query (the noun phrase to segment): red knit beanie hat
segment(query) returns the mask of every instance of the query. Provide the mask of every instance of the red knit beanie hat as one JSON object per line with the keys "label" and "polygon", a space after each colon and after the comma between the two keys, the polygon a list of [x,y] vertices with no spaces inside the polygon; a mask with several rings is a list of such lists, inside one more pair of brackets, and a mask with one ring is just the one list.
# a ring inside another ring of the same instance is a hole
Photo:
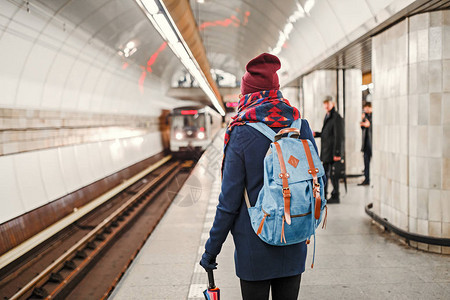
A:
{"label": "red knit beanie hat", "polygon": [[280,69],[281,63],[279,59],[275,56],[267,53],[263,53],[249,61],[246,67],[246,71],[241,81],[241,92],[243,95],[260,91],[268,90],[279,89],[279,79],[276,71]]}

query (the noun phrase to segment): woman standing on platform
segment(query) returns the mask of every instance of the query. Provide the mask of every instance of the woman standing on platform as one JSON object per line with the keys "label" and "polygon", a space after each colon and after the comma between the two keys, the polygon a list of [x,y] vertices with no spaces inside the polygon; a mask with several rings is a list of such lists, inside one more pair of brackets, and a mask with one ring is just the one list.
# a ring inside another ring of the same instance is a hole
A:
{"label": "woman standing on platform", "polygon": [[[286,100],[279,89],[279,80],[276,71],[280,69],[281,63],[277,57],[269,54],[263,53],[250,61],[247,65],[246,70],[241,82],[241,96],[237,115],[232,118],[225,135],[224,158],[222,168],[222,186],[213,226],[210,231],[210,236],[205,245],[205,251],[199,264],[207,270],[216,269],[216,257],[220,252],[229,231],[232,233],[235,246],[235,264],[236,274],[240,279],[242,296],[244,300],[256,299],[260,300],[269,299],[269,292],[271,287],[273,300],[284,300],[297,299],[299,292],[301,276],[305,269],[305,264],[307,249],[305,242],[287,246],[273,246],[265,243],[258,237],[252,228],[247,208],[244,199],[244,188],[247,187],[250,203],[254,206],[263,184],[263,161],[271,141],[258,131],[250,126],[241,126],[248,122],[263,122],[277,132],[283,128],[289,127],[292,122],[300,117],[299,111]],[[317,150],[311,130],[307,122],[303,119],[300,134],[300,139],[309,139]]]}

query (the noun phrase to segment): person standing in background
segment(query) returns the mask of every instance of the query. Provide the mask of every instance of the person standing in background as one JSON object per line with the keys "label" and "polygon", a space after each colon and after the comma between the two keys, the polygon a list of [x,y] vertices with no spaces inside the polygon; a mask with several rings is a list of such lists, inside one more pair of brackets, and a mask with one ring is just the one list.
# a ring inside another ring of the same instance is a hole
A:
{"label": "person standing in background", "polygon": [[363,107],[364,112],[362,115],[362,120],[360,124],[362,131],[362,145],[361,150],[364,154],[364,174],[365,178],[363,182],[357,185],[370,185],[370,162],[372,154],[372,106],[370,102],[367,102]]}
{"label": "person standing in background", "polygon": [[[323,106],[326,111],[326,114],[321,132],[314,132],[314,137],[321,137],[321,150],[320,155],[326,174],[327,178],[330,178],[333,186],[333,190],[331,194],[331,198],[327,199],[327,203],[340,203],[339,194],[339,178],[332,173],[333,164],[341,160],[342,156],[342,150],[344,138],[343,122],[342,118],[336,110],[331,96],[327,96],[323,102]],[[325,189],[325,194],[327,198],[328,184],[328,180]]]}

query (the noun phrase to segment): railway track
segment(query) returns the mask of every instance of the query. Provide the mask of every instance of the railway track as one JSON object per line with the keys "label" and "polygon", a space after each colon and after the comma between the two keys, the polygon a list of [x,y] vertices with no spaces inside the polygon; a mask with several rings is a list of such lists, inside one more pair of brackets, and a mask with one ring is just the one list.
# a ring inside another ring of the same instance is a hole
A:
{"label": "railway track", "polygon": [[[170,161],[158,168],[85,217],[61,232],[49,245],[42,247],[30,256],[35,258],[9,271],[7,275],[0,276],[0,296],[6,299],[104,299],[110,294],[121,277],[159,221],[175,196],[173,192],[181,187],[180,183],[186,179],[192,164],[178,161]],[[161,193],[169,187],[172,193]],[[46,260],[47,264],[41,262]],[[24,278],[29,278],[24,282]]]}

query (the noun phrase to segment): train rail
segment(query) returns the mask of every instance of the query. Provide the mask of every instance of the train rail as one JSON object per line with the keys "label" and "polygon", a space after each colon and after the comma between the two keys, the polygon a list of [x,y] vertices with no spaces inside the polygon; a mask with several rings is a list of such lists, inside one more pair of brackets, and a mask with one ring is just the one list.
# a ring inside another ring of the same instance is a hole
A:
{"label": "train rail", "polygon": [[[114,270],[108,270],[110,278],[107,283],[103,282],[103,287],[94,298],[106,298],[117,283],[161,218],[173,199],[168,199],[170,193],[161,196],[161,191],[174,182],[174,178],[184,169],[188,174],[191,165],[177,161],[170,161],[123,191],[119,201],[114,205],[112,204],[105,218],[105,208],[100,213],[86,216],[86,224],[92,224],[96,218],[103,218],[95,226],[89,225],[77,225],[78,230],[89,231],[67,250],[57,257],[53,258],[51,263],[12,295],[6,295],[6,299],[55,299],[84,297],[82,292],[78,291],[70,296],[86,275],[94,269],[98,261],[104,258],[105,254],[116,248],[120,248],[120,239],[125,238],[132,239],[134,244],[129,250],[124,260],[123,253],[116,256],[121,256],[123,262],[118,264]],[[139,221],[141,214],[148,214],[150,220]],[[139,232],[133,234],[133,225]],[[105,265],[99,263],[97,267],[102,269]],[[16,271],[16,277],[20,277],[20,272]],[[179,184],[171,189],[179,189]],[[122,248],[127,247],[126,243],[131,244],[128,240]],[[146,221],[145,225],[136,224]],[[110,257],[114,261],[114,254]],[[142,227],[146,228],[143,232]]]}

